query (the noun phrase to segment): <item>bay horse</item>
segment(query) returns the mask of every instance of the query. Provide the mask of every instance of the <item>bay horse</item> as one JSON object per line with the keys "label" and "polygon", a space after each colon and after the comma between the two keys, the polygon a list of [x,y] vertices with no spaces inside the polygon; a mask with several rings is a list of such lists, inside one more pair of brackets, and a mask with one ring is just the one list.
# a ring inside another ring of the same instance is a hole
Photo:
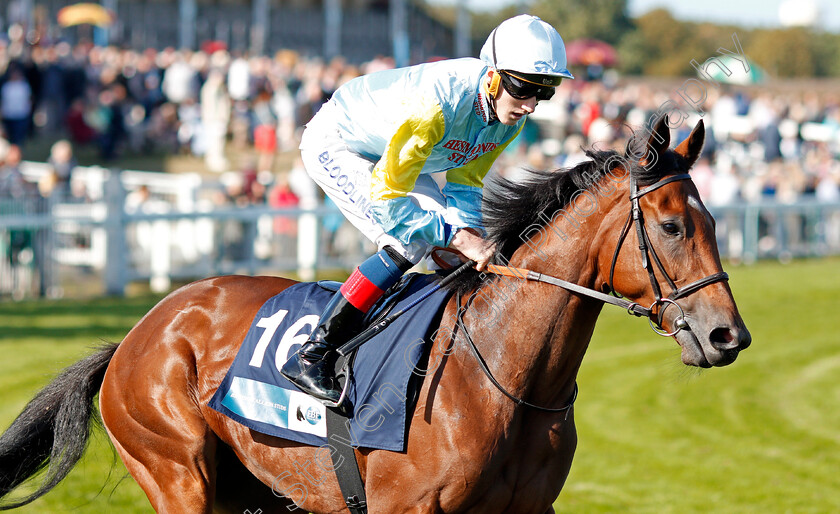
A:
{"label": "bay horse", "polygon": [[[355,449],[371,513],[542,513],[551,512],[570,470],[577,442],[573,408],[577,375],[607,291],[620,296],[629,313],[646,315],[654,329],[677,340],[685,365],[704,367],[729,365],[752,342],[722,270],[714,233],[714,222],[687,173],[701,152],[705,136],[702,122],[672,151],[666,117],[662,117],[641,137],[634,137],[624,153],[588,150],[590,160],[569,169],[537,174],[523,184],[503,181],[487,193],[484,216],[489,239],[497,243],[500,267],[513,270],[512,276],[473,273],[455,284],[432,345],[410,422],[405,452]],[[5,496],[26,478],[47,467],[40,489],[5,506],[15,507],[42,495],[64,477],[83,454],[96,392],[104,425],[124,464],[159,513],[240,512],[347,512],[330,460],[330,447],[315,448],[255,433],[206,406],[224,377],[256,312],[265,301],[294,283],[284,278],[228,276],[199,281],[173,292],[147,313],[118,345],[111,345],[68,368],[34,398],[0,440],[0,495]]]}

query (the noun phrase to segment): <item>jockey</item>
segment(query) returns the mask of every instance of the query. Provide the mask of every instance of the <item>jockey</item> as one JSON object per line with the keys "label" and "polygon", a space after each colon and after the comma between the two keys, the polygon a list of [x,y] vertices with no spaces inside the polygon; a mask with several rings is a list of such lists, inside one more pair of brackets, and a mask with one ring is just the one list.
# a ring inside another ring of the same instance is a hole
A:
{"label": "jockey", "polygon": [[[483,239],[481,212],[483,179],[504,148],[516,137],[539,100],[549,100],[563,78],[574,78],[566,68],[565,46],[556,29],[536,16],[522,15],[506,20],[493,30],[481,50],[480,58],[455,59],[374,73],[354,79],[340,87],[306,127],[300,146],[304,167],[346,218],[381,249],[356,268],[327,306],[309,340],[285,364],[280,372],[300,389],[324,402],[336,403],[341,394],[334,376],[336,348],[360,332],[362,317],[380,297],[435,246],[450,247],[476,262],[476,269],[482,271],[495,254],[495,247]],[[445,182],[441,188],[431,174],[445,171]]]}

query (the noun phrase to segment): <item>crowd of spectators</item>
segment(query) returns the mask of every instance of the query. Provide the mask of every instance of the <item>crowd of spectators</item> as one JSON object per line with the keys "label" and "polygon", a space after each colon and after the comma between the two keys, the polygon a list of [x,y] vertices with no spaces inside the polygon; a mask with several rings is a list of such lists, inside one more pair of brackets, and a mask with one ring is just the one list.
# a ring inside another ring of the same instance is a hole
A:
{"label": "crowd of spectators", "polygon": [[[339,85],[355,76],[394,66],[390,58],[378,58],[357,67],[338,58],[328,62],[283,49],[272,55],[251,56],[210,45],[198,51],[168,49],[139,51],[81,43],[73,46],[63,41],[48,45],[28,45],[12,40],[0,43],[0,111],[6,140],[24,152],[30,135],[67,139],[71,145],[96,145],[104,163],[128,152],[187,153],[203,157],[208,171],[249,173],[269,172],[268,183],[277,181],[276,154],[295,150],[300,130]],[[708,134],[706,148],[693,176],[704,197],[713,205],[772,197],[789,203],[807,194],[828,201],[840,201],[838,155],[840,151],[840,95],[807,90],[775,93],[761,85],[737,89],[717,85],[708,87],[703,116]],[[606,79],[566,81],[552,100],[541,104],[516,144],[511,146],[494,170],[514,179],[526,169],[552,168],[574,164],[585,146],[620,147],[630,134],[625,127],[642,127],[662,105],[679,105],[679,83]],[[227,147],[251,151],[256,158],[246,169],[228,159]],[[689,115],[674,133],[675,139],[683,137],[700,116],[682,102],[683,113]],[[266,201],[270,196],[246,191],[249,200]],[[55,178],[60,183],[66,182],[69,172],[65,165]]]}
{"label": "crowd of spectators", "polygon": [[[379,58],[357,67],[337,58],[329,63],[282,50],[273,55],[250,56],[219,49],[203,51],[152,50],[140,51],[61,42],[45,47],[0,43],[0,109],[5,137],[11,145],[24,149],[29,135],[65,137],[74,145],[96,145],[105,162],[125,152],[182,152],[204,157],[208,169],[221,172],[237,167],[226,158],[225,145],[252,150],[259,157],[254,165],[258,171],[272,171],[275,153],[295,150],[300,130],[339,85],[357,75],[393,66],[391,59]],[[807,194],[829,201],[838,201],[840,117],[838,94],[803,91],[774,94],[761,86],[735,89],[707,87],[704,117],[709,138],[694,177],[703,194],[711,203],[726,203],[738,198],[753,201],[772,195],[787,203]],[[642,127],[658,107],[679,99],[677,87],[630,81],[578,81],[567,81],[551,101],[542,103],[527,129],[496,169],[512,177],[525,168],[551,168],[575,163],[585,146],[611,147],[622,143],[629,135],[623,127]],[[683,104],[683,112],[690,115],[674,135],[682,137],[700,116]]]}
{"label": "crowd of spectators", "polygon": [[808,198],[840,203],[840,94],[832,92],[797,91],[793,92],[775,91],[763,85],[744,87],[706,85],[702,116],[679,96],[685,82],[622,81],[618,86],[605,81],[571,81],[562,86],[545,110],[533,115],[541,129],[537,135],[524,134],[524,144],[501,171],[516,178],[526,169],[546,169],[573,165],[584,157],[581,149],[590,146],[621,151],[630,135],[629,127],[637,128],[646,126],[657,112],[668,112],[672,123],[677,126],[672,131],[672,142],[683,140],[700,119],[704,121],[707,137],[702,157],[692,171],[693,179],[707,204],[718,206],[743,202],[778,201],[786,204]]}
{"label": "crowd of spectators", "polygon": [[224,142],[255,147],[260,154],[260,167],[270,168],[273,152],[296,149],[296,131],[307,122],[340,83],[352,77],[391,63],[388,59],[375,60],[361,68],[349,65],[342,60],[303,59],[291,51],[280,51],[273,55],[250,56],[211,46],[199,51],[167,49],[138,51],[113,47],[100,47],[84,42],[72,46],[65,42],[43,45],[16,44],[0,39],[0,109],[6,140],[23,148],[29,136],[36,134],[48,136],[65,135],[76,145],[97,145],[104,161],[112,160],[122,152],[186,152],[206,157],[208,167],[215,171],[225,171],[229,165],[224,156]]}

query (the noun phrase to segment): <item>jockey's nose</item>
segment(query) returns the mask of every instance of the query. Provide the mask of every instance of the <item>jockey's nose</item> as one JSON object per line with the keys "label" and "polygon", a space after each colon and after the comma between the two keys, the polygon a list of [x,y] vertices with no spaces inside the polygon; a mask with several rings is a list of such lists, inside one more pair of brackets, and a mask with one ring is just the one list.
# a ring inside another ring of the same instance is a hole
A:
{"label": "jockey's nose", "polygon": [[527,111],[529,113],[533,113],[536,105],[538,101],[537,101],[536,97],[531,97],[522,101],[522,106],[521,104],[522,109]]}

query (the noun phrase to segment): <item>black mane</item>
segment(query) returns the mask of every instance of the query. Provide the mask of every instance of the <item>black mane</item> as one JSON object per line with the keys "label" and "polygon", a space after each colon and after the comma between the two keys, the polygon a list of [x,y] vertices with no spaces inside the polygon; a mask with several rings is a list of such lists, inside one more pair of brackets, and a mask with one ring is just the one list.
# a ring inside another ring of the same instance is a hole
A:
{"label": "black mane", "polygon": [[[638,161],[632,158],[620,159],[616,151],[584,150],[588,160],[570,168],[564,168],[553,171],[531,172],[525,181],[515,182],[496,176],[485,188],[483,207],[483,219],[488,241],[495,243],[497,248],[496,264],[506,264],[516,249],[523,243],[522,235],[535,224],[542,226],[559,210],[567,206],[577,192],[592,189],[610,171],[615,177],[626,173],[619,167],[623,161],[632,163],[630,172],[640,187],[652,184],[667,175],[687,172],[689,166],[681,156],[671,151],[664,152],[654,166],[647,167],[638,165]],[[464,293],[480,286],[487,276],[476,272],[467,272],[449,288]]]}

